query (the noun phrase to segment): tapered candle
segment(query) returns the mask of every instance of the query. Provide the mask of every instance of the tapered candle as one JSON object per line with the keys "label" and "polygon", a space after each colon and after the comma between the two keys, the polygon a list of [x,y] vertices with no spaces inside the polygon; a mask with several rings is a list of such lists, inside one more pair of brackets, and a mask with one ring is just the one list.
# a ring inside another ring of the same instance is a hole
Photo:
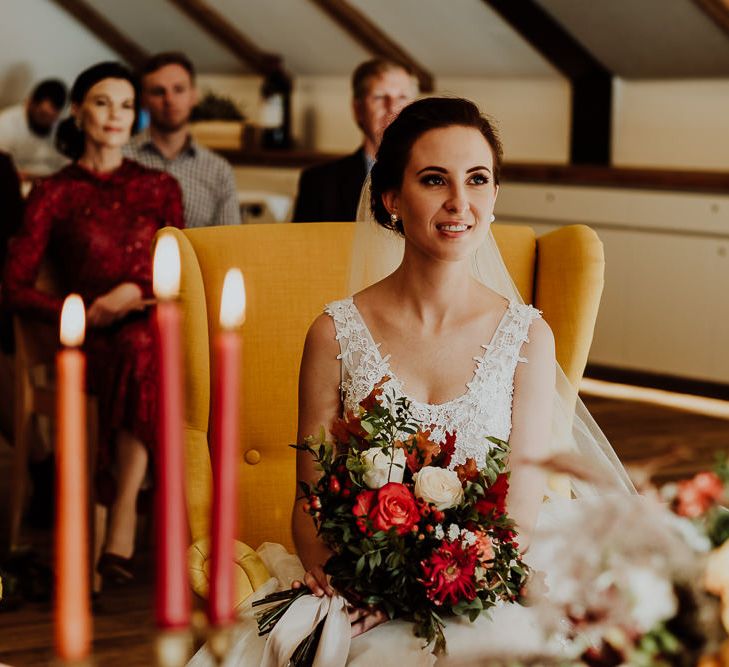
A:
{"label": "tapered candle", "polygon": [[185,501],[183,439],[183,390],[181,328],[181,313],[177,302],[180,280],[180,257],[177,242],[171,235],[162,235],[156,243],[153,272],[153,287],[157,302],[155,316],[159,378],[158,444],[156,461],[157,485],[155,497],[156,531],[156,595],[155,604],[157,627],[164,629],[175,629],[189,626],[191,605],[187,571],[188,530]]}
{"label": "tapered candle", "polygon": [[233,555],[236,523],[239,420],[238,416],[241,343],[238,329],[243,323],[245,316],[245,291],[242,273],[237,269],[230,269],[226,274],[221,298],[220,317],[220,329],[215,338],[214,347],[215,380],[213,398],[213,425],[212,460],[214,485],[211,524],[211,562],[208,613],[210,624],[214,626],[224,626],[232,621],[234,613]]}
{"label": "tapered candle", "polygon": [[89,588],[88,505],[85,375],[85,358],[79,348],[83,344],[85,329],[85,308],[79,295],[69,295],[63,305],[60,328],[60,339],[63,346],[56,359],[57,377],[56,511],[55,552],[55,641],[56,655],[65,662],[84,660],[89,654],[91,634],[91,622]]}

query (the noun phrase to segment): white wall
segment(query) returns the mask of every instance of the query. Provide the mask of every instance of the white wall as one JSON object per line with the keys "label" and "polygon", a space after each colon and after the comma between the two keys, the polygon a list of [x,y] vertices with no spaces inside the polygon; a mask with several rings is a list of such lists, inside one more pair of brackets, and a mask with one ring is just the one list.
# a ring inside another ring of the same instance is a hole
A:
{"label": "white wall", "polygon": [[50,77],[62,78],[70,86],[77,75],[88,66],[104,60],[120,60],[118,56],[50,0],[0,0],[0,108],[23,100],[38,80]]}
{"label": "white wall", "polygon": [[653,167],[687,169],[729,170],[729,79],[693,80],[630,81],[617,79],[614,85],[613,136],[612,147],[614,165],[619,166]]}
{"label": "white wall", "polygon": [[[565,79],[468,79],[444,78],[438,80],[436,93],[468,97],[477,103],[483,111],[495,119],[500,129],[507,160],[514,162],[523,161],[565,163],[568,158],[568,150],[570,115],[570,91]],[[293,100],[293,131],[302,146],[329,152],[344,152],[353,150],[361,140],[361,135],[352,118],[349,79],[345,77],[317,77],[296,77]],[[220,76],[205,75],[199,77],[198,83],[202,91],[209,89],[232,98],[239,103],[247,114],[255,118],[257,111],[260,79],[255,77]]]}
{"label": "white wall", "polygon": [[729,283],[729,195],[719,195],[503,183],[495,211],[499,222],[527,224],[541,234],[567,224],[583,223],[595,229],[604,244],[606,261],[605,286],[590,356],[592,362],[623,368],[729,383],[729,357],[725,350],[729,337],[729,311],[726,307],[726,287]]}

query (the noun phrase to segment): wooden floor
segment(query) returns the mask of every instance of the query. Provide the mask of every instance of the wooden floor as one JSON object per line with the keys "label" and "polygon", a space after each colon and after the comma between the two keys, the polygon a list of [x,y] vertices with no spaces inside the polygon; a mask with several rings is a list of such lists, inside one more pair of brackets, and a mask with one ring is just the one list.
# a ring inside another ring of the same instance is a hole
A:
{"label": "wooden floor", "polygon": [[[711,466],[717,452],[729,451],[729,421],[665,408],[649,404],[585,396],[585,402],[623,460],[629,465],[641,463],[679,448],[687,452],[684,460],[675,463],[660,472],[661,479],[675,479]],[[154,628],[152,606],[153,576],[149,553],[144,556],[141,579],[122,591],[115,591],[103,597],[94,617],[94,647],[97,665],[105,667],[133,667],[153,664],[153,648]],[[15,667],[48,665],[52,657],[52,623],[48,604],[26,604],[15,612],[0,613],[0,663],[6,663]],[[0,442],[0,479],[8,480],[10,449]],[[39,535],[36,539],[47,558],[49,536]],[[0,485],[0,507],[6,506],[7,488],[7,483]],[[7,529],[2,524],[3,535]]]}

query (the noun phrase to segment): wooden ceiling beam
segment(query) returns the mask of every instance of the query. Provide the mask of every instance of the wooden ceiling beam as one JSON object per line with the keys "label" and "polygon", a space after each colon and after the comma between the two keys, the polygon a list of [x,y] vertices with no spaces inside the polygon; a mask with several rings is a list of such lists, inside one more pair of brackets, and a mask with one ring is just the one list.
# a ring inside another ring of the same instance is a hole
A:
{"label": "wooden ceiling beam", "polygon": [[310,0],[316,5],[341,27],[357,42],[374,56],[382,57],[402,64],[414,73],[419,82],[420,90],[424,92],[432,92],[434,88],[434,76],[380,29],[362,13],[344,0]]}
{"label": "wooden ceiling beam", "polygon": [[236,55],[240,61],[255,72],[264,76],[277,71],[284,73],[282,67],[283,60],[280,55],[263,51],[235,27],[221,14],[209,5],[201,0],[169,0],[177,7],[194,21],[201,28]]}
{"label": "wooden ceiling beam", "polygon": [[63,9],[119,55],[134,68],[140,68],[148,58],[150,54],[122,33],[103,16],[82,0],[53,0],[54,3]]}
{"label": "wooden ceiling beam", "polygon": [[694,0],[694,4],[698,6],[707,16],[729,36],[729,0]]}
{"label": "wooden ceiling beam", "polygon": [[482,0],[503,18],[536,50],[571,82],[572,94],[572,113],[570,158],[572,164],[588,164],[609,165],[611,152],[612,102],[612,73],[608,70],[543,9],[533,0]]}

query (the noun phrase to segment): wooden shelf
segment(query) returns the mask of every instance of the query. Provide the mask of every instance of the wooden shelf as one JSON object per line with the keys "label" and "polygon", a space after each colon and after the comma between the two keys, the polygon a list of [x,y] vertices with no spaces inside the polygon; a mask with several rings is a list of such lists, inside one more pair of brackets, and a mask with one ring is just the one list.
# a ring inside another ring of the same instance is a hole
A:
{"label": "wooden shelf", "polygon": [[345,154],[333,153],[326,153],[313,151],[291,150],[217,150],[218,153],[235,166],[251,166],[293,168],[302,168],[340,158]]}
{"label": "wooden shelf", "polygon": [[[641,168],[632,168],[536,163],[505,163],[502,169],[502,181],[517,183],[538,183],[556,185],[646,189],[720,193],[729,194],[729,171],[693,171]],[[302,168],[343,157],[342,153],[325,153],[313,151],[290,150],[274,151],[253,150],[249,151],[220,150],[219,153],[234,165],[289,168]]]}
{"label": "wooden shelf", "polygon": [[729,172],[717,171],[692,171],[640,168],[633,168],[544,164],[513,163],[502,166],[502,180],[506,182],[539,183],[555,185],[645,189],[722,193],[729,194]]}

